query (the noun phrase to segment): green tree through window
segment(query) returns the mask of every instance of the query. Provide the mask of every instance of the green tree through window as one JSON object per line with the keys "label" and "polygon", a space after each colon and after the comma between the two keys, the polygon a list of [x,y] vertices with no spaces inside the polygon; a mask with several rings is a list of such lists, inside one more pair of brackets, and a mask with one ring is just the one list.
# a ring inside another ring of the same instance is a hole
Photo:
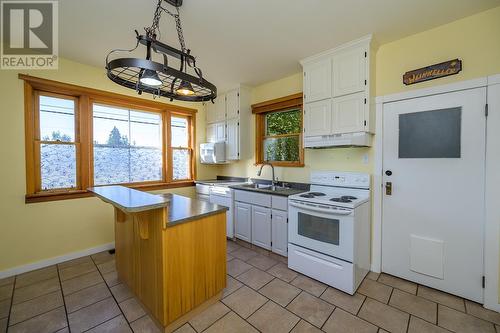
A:
{"label": "green tree through window", "polygon": [[292,162],[300,161],[300,136],[302,125],[302,114],[300,109],[272,112],[265,114],[265,135],[263,143],[264,147],[264,160],[271,162],[275,161]]}

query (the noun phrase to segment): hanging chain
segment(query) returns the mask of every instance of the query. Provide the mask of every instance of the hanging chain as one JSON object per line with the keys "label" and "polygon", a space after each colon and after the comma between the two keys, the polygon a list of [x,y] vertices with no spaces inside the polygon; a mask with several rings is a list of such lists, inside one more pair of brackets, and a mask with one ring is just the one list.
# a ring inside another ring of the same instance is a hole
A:
{"label": "hanging chain", "polygon": [[167,9],[161,6],[163,0],[159,0],[154,14],[152,26],[145,28],[148,37],[155,37],[159,29],[159,22],[163,11],[175,19],[176,27],[178,37],[182,52],[188,52],[185,43],[180,17],[179,9],[177,6],[176,9],[177,13],[173,13]]}

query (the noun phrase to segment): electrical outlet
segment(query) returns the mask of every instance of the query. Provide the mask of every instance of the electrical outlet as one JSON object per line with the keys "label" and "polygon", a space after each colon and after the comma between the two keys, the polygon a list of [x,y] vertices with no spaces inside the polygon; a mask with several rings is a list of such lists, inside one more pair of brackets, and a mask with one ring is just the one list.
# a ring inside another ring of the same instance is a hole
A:
{"label": "electrical outlet", "polygon": [[368,164],[369,162],[369,157],[367,153],[363,154],[362,160],[363,164]]}

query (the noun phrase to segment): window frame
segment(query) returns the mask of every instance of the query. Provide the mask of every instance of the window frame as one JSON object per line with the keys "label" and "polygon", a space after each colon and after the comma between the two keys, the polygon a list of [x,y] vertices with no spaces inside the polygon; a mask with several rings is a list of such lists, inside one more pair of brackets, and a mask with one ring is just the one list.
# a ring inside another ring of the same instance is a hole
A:
{"label": "window frame", "polygon": [[[173,154],[174,150],[188,150],[190,154],[190,170],[189,170],[191,178],[193,178],[195,161],[194,157],[195,153],[194,144],[193,137],[194,139],[194,127],[195,117],[181,113],[171,112],[168,116],[168,122],[167,122],[169,130],[167,140],[167,163],[172,166],[168,171],[168,178],[171,183],[177,183],[182,182],[187,180],[185,179],[173,179]],[[173,147],[171,141],[171,131],[170,133],[171,125],[171,121],[172,117],[185,118],[187,119],[188,132],[189,134],[187,147]]]}
{"label": "window frame", "polygon": [[[303,110],[303,98],[301,93],[291,95],[267,101],[252,105],[252,113],[255,114],[255,141],[255,165],[265,163],[269,163],[274,166],[287,167],[304,167],[303,126],[304,117]],[[265,139],[275,137],[275,138],[296,136],[297,134],[299,137],[299,161],[265,161],[263,145]],[[301,129],[300,133],[288,134],[272,136],[266,136],[266,114],[277,112],[283,112],[296,110],[300,110],[301,116]]]}
{"label": "window frame", "polygon": [[[103,91],[25,75],[19,73],[19,79],[24,80],[25,129],[26,185],[25,203],[30,203],[86,197],[93,196],[86,188],[92,187],[94,179],[93,142],[93,103],[140,111],[158,113],[162,118],[162,159],[163,165],[162,180],[114,184],[142,190],[155,190],[188,186],[194,186],[194,180],[196,176],[196,151],[193,146],[196,141],[196,116],[197,110],[189,108]],[[40,139],[39,95],[75,100],[75,124],[76,168],[77,172],[76,179],[77,184],[76,188],[45,190],[41,189]],[[174,115],[187,117],[189,129],[190,169],[190,179],[178,180],[172,180],[172,165],[169,157],[170,137],[170,118]]]}

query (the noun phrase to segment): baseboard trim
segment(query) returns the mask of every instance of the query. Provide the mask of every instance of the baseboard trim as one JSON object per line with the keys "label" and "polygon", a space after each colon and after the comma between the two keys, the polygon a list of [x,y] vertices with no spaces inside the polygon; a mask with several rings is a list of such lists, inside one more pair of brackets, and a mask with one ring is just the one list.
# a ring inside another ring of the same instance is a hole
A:
{"label": "baseboard trim", "polygon": [[20,266],[2,271],[0,271],[0,279],[20,274],[34,270],[46,267],[60,263],[70,260],[90,255],[104,251],[109,250],[114,248],[114,242],[109,243],[95,247],[80,251],[74,252],[60,256]]}

